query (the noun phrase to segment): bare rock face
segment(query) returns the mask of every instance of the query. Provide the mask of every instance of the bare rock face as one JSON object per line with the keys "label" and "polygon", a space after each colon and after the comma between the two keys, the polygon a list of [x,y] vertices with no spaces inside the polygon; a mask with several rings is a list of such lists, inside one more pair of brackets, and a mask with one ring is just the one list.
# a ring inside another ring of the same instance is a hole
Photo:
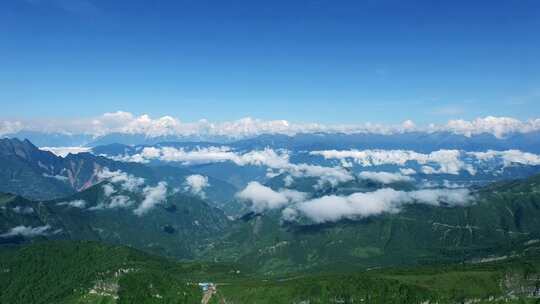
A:
{"label": "bare rock face", "polygon": [[97,175],[103,168],[107,167],[112,170],[122,169],[127,170],[132,169],[141,170],[138,165],[122,163],[88,153],[69,154],[65,157],[58,156],[48,151],[41,150],[27,140],[22,141],[18,139],[0,139],[0,175],[0,191],[18,194],[31,199],[51,199],[68,195],[87,189],[99,182]]}

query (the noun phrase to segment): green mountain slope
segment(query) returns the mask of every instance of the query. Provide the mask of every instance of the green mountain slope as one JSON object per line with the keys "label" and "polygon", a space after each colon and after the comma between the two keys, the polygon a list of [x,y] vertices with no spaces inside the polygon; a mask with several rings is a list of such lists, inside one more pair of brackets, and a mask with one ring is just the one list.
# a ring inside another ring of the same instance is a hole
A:
{"label": "green mountain slope", "polygon": [[[0,192],[11,193],[35,200],[48,200],[67,196],[91,187],[99,182],[98,173],[106,168],[112,171],[120,171],[145,179],[148,184],[154,184],[164,180],[169,186],[184,190],[186,177],[195,173],[184,168],[169,166],[147,166],[142,164],[129,162],[121,162],[88,153],[70,154],[63,158],[39,149],[27,140],[9,139],[0,139],[0,169]],[[235,214],[242,208],[233,198],[237,189],[228,183],[215,178],[209,177],[209,187],[204,189],[208,202],[225,210],[230,214]]]}
{"label": "green mountain slope", "polygon": [[95,243],[47,242],[20,248],[3,249],[0,253],[0,268],[2,272],[0,279],[0,302],[13,304],[64,303],[200,303],[200,292],[198,286],[189,283],[197,273],[197,267],[175,263],[125,247],[108,246]]}
{"label": "green mountain slope", "polygon": [[[118,193],[133,201],[133,206],[122,208],[100,208],[101,205],[110,203],[111,198],[106,195],[102,184],[98,184],[86,190],[64,199],[42,202],[33,202],[17,196],[9,195],[1,195],[0,218],[0,243],[17,243],[43,239],[97,240],[115,244],[128,245],[165,256],[173,256],[179,258],[192,258],[207,244],[224,233],[230,222],[222,211],[193,196],[177,193],[169,195],[164,202],[159,204],[147,213],[141,216],[135,214],[134,209],[143,199],[140,193],[122,192]],[[82,208],[72,207],[65,203],[83,201],[87,204]],[[10,235],[10,231],[22,227],[28,231]],[[41,233],[31,233],[37,229],[46,229]]]}
{"label": "green mountain slope", "polygon": [[[195,197],[179,193],[170,193],[165,202],[159,204],[150,212],[142,216],[134,214],[134,208],[143,200],[142,193],[119,192],[136,204],[127,208],[95,208],[110,201],[101,184],[64,199],[36,203],[14,195],[0,195],[0,243],[17,243],[43,239],[97,240],[115,244],[123,244],[165,256],[187,259],[203,259],[242,263],[267,274],[279,273],[325,271],[331,269],[337,271],[439,262],[453,262],[508,255],[519,254],[540,240],[540,175],[526,180],[495,184],[478,190],[476,203],[466,207],[437,207],[419,204],[407,205],[398,214],[387,214],[356,220],[345,220],[335,223],[315,224],[307,222],[283,222],[279,211],[262,214],[249,214],[232,223],[222,211]],[[85,208],[69,207],[65,202],[87,201]],[[11,233],[17,227],[26,233]]]}
{"label": "green mountain slope", "polygon": [[407,206],[399,213],[370,217],[358,220],[343,220],[336,223],[314,224],[282,221],[280,212],[275,211],[260,215],[247,216],[236,222],[228,235],[208,253],[221,260],[238,262],[250,265],[264,273],[324,270],[330,269],[341,270],[398,265],[409,265],[437,261],[465,261],[482,257],[506,255],[525,250],[527,246],[540,238],[540,175],[525,180],[495,184],[478,191],[476,203],[466,207],[438,207],[416,204]]}
{"label": "green mountain slope", "polygon": [[61,304],[88,303],[200,303],[204,295],[197,285],[200,282],[215,282],[217,290],[207,303],[253,303],[268,304],[303,303],[460,303],[536,303],[540,292],[537,282],[540,277],[540,260],[537,249],[525,257],[490,263],[430,266],[365,271],[343,274],[294,274],[286,277],[260,276],[231,264],[201,263],[179,263],[143,253],[129,248],[90,242],[67,242],[50,241],[23,246],[3,247],[0,251],[0,303],[21,304],[57,303]]}

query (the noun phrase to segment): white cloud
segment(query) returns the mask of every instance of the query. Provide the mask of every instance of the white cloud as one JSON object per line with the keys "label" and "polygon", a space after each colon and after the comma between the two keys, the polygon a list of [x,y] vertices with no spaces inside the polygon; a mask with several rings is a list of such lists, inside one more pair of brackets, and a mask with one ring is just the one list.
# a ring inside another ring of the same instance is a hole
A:
{"label": "white cloud", "polygon": [[112,196],[110,202],[108,206],[107,204],[107,208],[113,209],[116,208],[126,208],[132,205],[133,205],[133,201],[131,201],[129,197],[124,195],[115,195],[117,196]]}
{"label": "white cloud", "polygon": [[286,166],[288,163],[288,156],[287,152],[278,153],[272,149],[256,150],[248,152],[243,154],[235,152],[230,148],[225,146],[215,147],[215,146],[210,147],[198,148],[191,150],[187,150],[183,148],[167,147],[146,147],[139,153],[132,155],[117,157],[118,160],[140,162],[147,162],[151,160],[159,160],[167,162],[179,162],[185,165],[216,163],[230,161],[240,166],[251,165],[265,165],[273,168]]}
{"label": "white cloud", "polygon": [[82,209],[86,207],[86,201],[82,200],[72,200],[74,201],[64,202],[60,202],[56,204],[59,206],[65,206]]}
{"label": "white cloud", "polygon": [[472,197],[470,191],[467,189],[462,188],[458,189],[423,189],[414,191],[406,192],[410,198],[414,200],[415,202],[437,206],[442,202],[454,206],[461,206],[465,205],[471,201]]}
{"label": "white cloud", "polygon": [[[331,222],[346,218],[353,219],[377,215],[384,213],[394,213],[399,212],[404,204],[413,203],[419,203],[433,205],[438,205],[442,202],[458,206],[466,204],[472,199],[471,195],[467,189],[427,189],[407,192],[403,191],[398,191],[388,188],[384,188],[373,192],[363,193],[355,193],[348,196],[335,196],[337,195],[326,196],[306,201],[292,206],[297,212],[318,223],[327,222]],[[290,210],[284,215],[287,220],[299,216]]]}
{"label": "white cloud", "polygon": [[297,210],[307,217],[314,221],[319,223],[324,222],[336,221],[345,218],[365,217],[380,214],[384,212],[393,213],[398,212],[399,208],[399,203],[405,200],[405,196],[402,192],[391,189],[382,189],[374,192],[366,193],[356,193],[349,196],[339,196],[333,195],[329,196],[325,196],[301,203],[295,206]]}
{"label": "white cloud", "polygon": [[124,195],[115,195],[113,196],[107,196],[105,197],[109,199],[103,201],[96,205],[89,208],[87,209],[92,211],[108,209],[122,208],[126,208],[130,207],[135,203],[128,196]]}
{"label": "white cloud", "polygon": [[104,184],[102,187],[104,195],[107,197],[109,197],[116,192],[116,191],[112,185],[108,184]]}
{"label": "white cloud", "polygon": [[399,173],[379,172],[364,171],[359,174],[360,179],[361,178],[366,179],[378,182],[383,184],[387,184],[399,182],[409,182],[414,180],[411,177],[403,175]]}
{"label": "white cloud", "polygon": [[447,188],[454,188],[452,189],[459,188],[465,188],[466,186],[467,185],[461,184],[457,184],[459,183],[452,182],[448,180],[443,180],[442,187]]}
{"label": "white cloud", "polygon": [[199,148],[189,151],[182,148],[166,147],[154,148],[144,148],[141,153],[130,156],[123,156],[116,159],[127,161],[133,161],[137,160],[145,162],[154,159],[171,162],[180,162],[186,165],[205,163],[210,163],[230,161],[240,166],[265,166],[279,171],[271,174],[279,174],[287,172],[294,177],[316,177],[320,179],[320,184],[329,184],[334,185],[354,179],[351,173],[341,167],[325,167],[316,165],[304,164],[294,164],[289,162],[289,152],[282,150],[278,151],[268,148],[261,150],[255,150],[244,153],[236,152],[227,147],[213,147]]}
{"label": "white cloud", "polygon": [[[162,181],[155,186],[147,186],[143,188],[145,183],[145,179],[128,174],[119,170],[117,171],[111,171],[107,168],[103,168],[97,175],[99,180],[106,180],[111,183],[119,185],[122,189],[129,192],[142,194],[143,198],[141,202],[134,211],[135,214],[141,216],[145,214],[157,205],[165,200],[167,195],[167,183]],[[110,202],[107,204],[103,202],[95,206],[90,208],[90,210],[99,210],[117,208],[126,208],[131,206],[135,203],[127,196],[123,195],[113,195],[117,192],[113,186],[109,184],[103,184],[103,191],[105,198],[110,197]]]}
{"label": "white cloud", "polygon": [[278,169],[285,168],[290,165],[289,160],[289,152],[284,150],[280,150],[279,152],[269,148],[262,150],[256,150],[248,152],[243,154],[237,155],[237,159],[232,160],[239,165],[245,165],[266,166]]}
{"label": "white cloud", "polygon": [[[112,184],[104,184],[102,187],[104,196],[104,200],[95,206],[89,208],[89,210],[95,211],[96,210],[112,209],[119,208],[126,208],[132,206],[134,203],[128,196],[124,195],[113,195],[117,192]],[[141,192],[140,188],[134,188],[134,192]]]}
{"label": "white cloud", "polygon": [[293,184],[294,180],[294,178],[292,176],[288,175],[283,178],[284,185],[285,187],[289,187]]}
{"label": "white cloud", "polygon": [[66,182],[70,179],[68,177],[60,175],[51,175],[44,173],[43,174],[44,177],[56,179],[60,181]]}
{"label": "white cloud", "polygon": [[144,198],[140,205],[134,210],[134,213],[139,216],[141,216],[145,214],[153,208],[158,204],[163,202],[166,198],[167,194],[167,182],[159,182],[157,186],[152,187],[148,186],[143,189]]}
{"label": "white cloud", "polygon": [[24,129],[24,126],[22,122],[18,121],[0,121],[0,136],[7,134],[10,134],[18,132]]}
{"label": "white cloud", "polygon": [[96,118],[91,121],[91,129],[93,134],[102,135],[112,133],[143,134],[153,137],[161,136],[172,135],[179,131],[180,121],[170,116],[165,116],[155,119],[150,118],[147,114],[135,117],[132,113],[119,111],[112,113],[105,113],[100,117]]}
{"label": "white cloud", "polygon": [[411,168],[400,168],[399,170],[401,174],[406,175],[413,175],[417,174],[416,170],[415,170]]}
{"label": "white cloud", "polygon": [[499,137],[512,133],[523,133],[540,130],[540,119],[534,119],[523,121],[507,117],[496,117],[490,116],[469,121],[461,120],[452,120],[443,125],[432,125],[423,128],[415,125],[413,121],[409,120],[397,125],[386,125],[369,123],[345,125],[344,124],[326,125],[315,123],[305,123],[301,124],[280,120],[265,121],[248,117],[229,122],[213,123],[204,119],[194,122],[183,122],[176,118],[169,116],[153,118],[146,114],[138,116],[128,112],[119,111],[92,118],[86,118],[55,120],[40,120],[12,121],[6,120],[0,121],[0,135],[12,133],[24,130],[50,133],[55,132],[66,134],[87,134],[95,136],[101,136],[113,133],[134,134],[142,134],[149,137],[168,136],[196,136],[200,137],[223,136],[231,138],[243,138],[266,134],[281,134],[292,135],[300,133],[342,133],[351,134],[358,133],[395,134],[418,131],[429,132],[445,131],[468,136],[484,133],[489,133]]}
{"label": "white cloud", "polygon": [[425,170],[425,174],[459,174],[463,169],[472,175],[477,174],[473,166],[464,162],[461,158],[461,151],[457,150],[439,150],[426,154],[408,150],[382,150],[378,149],[370,150],[352,150],[335,150],[313,151],[309,153],[312,155],[318,155],[322,156],[326,159],[350,159],[359,165],[364,167],[386,165],[391,165],[404,166],[409,162],[415,162],[422,165],[435,165],[439,169]]}
{"label": "white cloud", "polygon": [[227,147],[217,147],[199,148],[194,150],[188,151],[182,148],[166,147],[158,148],[150,147],[146,147],[138,154],[131,156],[131,161],[136,161],[140,159],[144,162],[154,159],[169,162],[179,162],[185,165],[202,164],[228,161],[232,161],[236,160],[236,154]]}
{"label": "white cloud", "polygon": [[11,229],[7,232],[3,234],[0,234],[0,237],[4,238],[9,237],[17,236],[30,237],[34,237],[42,235],[47,235],[47,231],[50,230],[51,226],[49,225],[40,226],[34,227],[26,226],[20,225],[22,226],[17,226]]}
{"label": "white cloud", "polygon": [[444,126],[432,126],[432,131],[450,131],[454,133],[469,136],[485,133],[489,133],[499,138],[501,138],[510,133],[525,133],[540,130],[540,119],[529,120],[524,122],[510,117],[498,117],[488,116],[483,118],[478,118],[472,121],[458,120],[451,120]]}
{"label": "white cloud", "polygon": [[422,166],[421,168],[421,172],[425,174],[437,174],[438,172],[439,171],[430,166]]}
{"label": "white cloud", "polygon": [[432,181],[434,180],[423,179],[419,185],[417,185],[421,188],[440,188],[441,186],[438,182]]}
{"label": "white cloud", "polygon": [[52,152],[54,154],[61,157],[65,157],[69,154],[76,154],[86,152],[90,152],[92,148],[86,147],[39,147],[40,150]]}
{"label": "white cloud", "polygon": [[539,155],[526,152],[523,152],[519,150],[513,150],[499,151],[489,150],[485,152],[467,152],[467,154],[474,157],[480,161],[490,161],[496,159],[501,160],[504,167],[510,166],[514,164],[529,165],[533,165],[535,166],[540,165],[540,157]]}
{"label": "white cloud", "polygon": [[246,201],[251,202],[251,208],[258,213],[266,210],[280,208],[288,204],[302,201],[306,199],[307,195],[306,193],[295,191],[296,190],[282,189],[276,191],[257,182],[251,182],[246,186],[247,187],[235,195],[240,199]]}
{"label": "white cloud", "polygon": [[289,221],[289,222],[297,220],[299,215],[297,209],[291,208],[292,207],[288,207],[282,210],[282,219],[285,221]]}
{"label": "white cloud", "polygon": [[347,182],[353,180],[354,176],[350,172],[345,169],[341,167],[327,167],[315,165],[303,164],[291,164],[286,168],[281,169],[289,174],[294,177],[316,177],[320,179],[318,185],[321,186],[325,184],[329,184],[335,186],[341,183]]}
{"label": "white cloud", "polygon": [[193,194],[202,197],[200,198],[205,198],[206,196],[204,189],[209,186],[208,178],[205,176],[197,174],[195,174],[186,177],[186,185],[185,190],[192,193]]}
{"label": "white cloud", "polygon": [[13,212],[20,214],[30,214],[34,213],[34,209],[31,207],[27,207],[17,206],[13,208],[12,207]]}
{"label": "white cloud", "polygon": [[118,184],[125,190],[133,192],[138,190],[138,188],[145,184],[145,180],[142,178],[133,176],[124,172],[119,170],[115,171],[111,171],[105,167],[97,173],[97,178],[101,181],[107,180],[112,183]]}

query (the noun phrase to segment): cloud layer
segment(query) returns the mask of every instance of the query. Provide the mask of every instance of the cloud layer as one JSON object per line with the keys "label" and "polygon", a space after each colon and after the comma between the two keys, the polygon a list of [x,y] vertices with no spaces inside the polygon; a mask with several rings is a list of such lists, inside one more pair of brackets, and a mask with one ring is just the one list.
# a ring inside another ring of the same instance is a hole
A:
{"label": "cloud layer", "polygon": [[[97,177],[99,181],[104,181],[106,180],[112,183],[120,185],[121,188],[127,191],[135,192],[140,187],[146,182],[143,178],[137,177],[126,173],[119,170],[115,171],[111,171],[107,168],[104,168],[97,173]],[[105,189],[105,193],[109,195],[113,193],[114,189],[109,187]]]}
{"label": "cloud layer", "polygon": [[288,208],[289,210],[284,211],[284,217],[290,220],[292,214],[300,214],[308,218],[317,223],[332,222],[344,219],[354,219],[383,214],[384,213],[396,213],[400,211],[404,204],[417,203],[432,205],[436,206],[443,202],[450,205],[463,205],[469,202],[472,198],[468,190],[464,189],[429,189],[406,192],[404,191],[399,191],[389,188],[385,188],[373,192],[361,193],[355,193],[348,196],[339,196],[331,195],[306,201]]}
{"label": "cloud layer", "polygon": [[286,189],[274,190],[257,182],[250,182],[248,186],[237,194],[237,198],[251,203],[251,209],[256,212],[261,212],[274,209],[282,209],[282,218],[289,221],[296,220],[299,216],[303,216],[317,223],[332,222],[347,218],[354,219],[388,213],[398,213],[405,204],[417,203],[438,206],[442,203],[453,206],[463,206],[474,199],[468,189],[426,189],[411,191],[398,191],[391,188],[385,188],[370,192],[359,192],[346,196],[330,195],[309,199],[307,193]]}
{"label": "cloud layer", "polygon": [[133,211],[136,215],[141,216],[147,213],[157,205],[165,201],[168,193],[167,183],[162,181],[155,186],[145,186],[145,179],[128,174],[119,170],[115,171],[111,171],[107,168],[103,168],[97,175],[100,181],[106,181],[110,184],[103,184],[102,188],[104,196],[104,201],[97,205],[88,209],[91,210],[98,210],[120,208],[127,208],[132,206],[136,203],[127,195],[119,194],[117,188],[142,196],[142,201]]}
{"label": "cloud layer", "polygon": [[134,210],[134,213],[139,216],[146,214],[146,213],[157,205],[165,201],[167,194],[167,182],[159,182],[157,186],[154,187],[148,186],[143,189],[144,198],[140,205]]}
{"label": "cloud layer", "polygon": [[504,168],[515,165],[540,165],[540,156],[535,154],[515,150],[497,151],[489,150],[485,152],[468,152],[457,150],[440,150],[425,154],[407,150],[356,150],[335,150],[313,151],[310,154],[324,157],[326,159],[334,159],[347,164],[347,166],[352,166],[352,162],[362,167],[370,167],[386,165],[393,165],[401,167],[399,172],[403,175],[413,175],[417,172],[411,168],[407,168],[411,163],[420,166],[421,173],[428,174],[449,174],[456,175],[462,172],[466,172],[472,175],[476,174],[480,166],[492,170],[498,168]]}
{"label": "cloud layer", "polygon": [[384,184],[388,184],[400,182],[410,182],[414,180],[410,177],[400,173],[378,172],[364,171],[359,174],[360,179],[361,178],[366,179],[378,182]]}
{"label": "cloud layer", "polygon": [[39,226],[35,227],[25,226],[21,225],[10,229],[9,231],[3,234],[0,234],[0,237],[4,238],[16,236],[30,237],[34,237],[43,235],[47,235],[49,230],[52,229],[50,225]]}
{"label": "cloud layer", "polygon": [[245,189],[236,194],[237,198],[244,201],[250,202],[252,210],[256,212],[261,212],[272,209],[280,208],[288,204],[301,202],[307,198],[307,194],[305,193],[287,189],[281,189],[276,191],[257,182],[250,182]]}
{"label": "cloud layer", "polygon": [[210,185],[207,177],[202,175],[196,174],[193,175],[190,175],[186,177],[185,185],[186,183],[186,185],[184,189],[194,195],[198,196],[205,199],[206,195],[204,189]]}
{"label": "cloud layer", "polygon": [[229,161],[241,166],[265,166],[273,170],[270,175],[278,175],[283,173],[287,173],[293,177],[315,177],[319,179],[321,184],[329,184],[334,185],[354,179],[353,175],[345,169],[341,167],[329,167],[307,164],[294,164],[289,161],[289,152],[281,150],[277,151],[269,148],[242,153],[231,150],[229,147],[212,147],[198,148],[191,150],[187,150],[183,148],[165,147],[144,147],[141,152],[133,155],[126,155],[113,158],[122,161],[147,162],[153,160],[158,160],[168,162],[179,162],[185,165],[201,164],[208,163],[216,163]]}
{"label": "cloud layer", "polygon": [[[404,166],[409,162],[415,162],[421,165],[423,173],[428,174],[432,174],[436,173],[443,174],[458,174],[463,170],[468,172],[473,176],[476,172],[473,166],[464,162],[461,158],[461,151],[457,150],[439,150],[426,154],[408,150],[384,150],[376,149],[374,150],[335,150],[313,151],[309,153],[312,155],[318,155],[322,156],[326,159],[336,159],[344,161],[351,160],[363,167],[386,165],[391,165]],[[436,169],[432,167],[434,165],[438,167]]]}
{"label": "cloud layer", "polygon": [[489,161],[498,160],[502,163],[503,167],[511,166],[515,164],[528,165],[540,165],[540,156],[532,153],[524,152],[517,150],[496,151],[492,150],[489,150],[485,152],[467,152],[466,154],[474,157],[480,161]]}
{"label": "cloud layer", "polygon": [[72,200],[74,201],[64,202],[60,202],[56,204],[59,206],[67,206],[69,207],[82,209],[86,207],[86,201],[82,200]]}
{"label": "cloud layer", "polygon": [[525,133],[540,130],[540,119],[534,119],[523,121],[514,118],[489,116],[468,121],[464,120],[452,120],[442,125],[430,125],[426,127],[418,127],[412,121],[408,120],[398,125],[385,125],[368,123],[356,124],[325,125],[316,123],[292,123],[285,120],[274,120],[266,121],[247,117],[235,121],[216,123],[210,122],[204,119],[194,122],[183,122],[176,118],[169,116],[153,118],[146,114],[138,116],[128,112],[119,111],[110,113],[105,113],[97,117],[72,119],[54,120],[0,120],[0,135],[14,133],[20,131],[57,132],[65,134],[85,134],[97,137],[113,133],[134,134],[142,134],[149,137],[168,136],[193,136],[204,137],[221,136],[231,138],[243,138],[266,134],[283,134],[292,135],[300,133],[313,133],[317,132],[350,134],[357,133],[392,134],[418,131],[423,132],[450,132],[467,136],[484,133],[488,133],[498,137],[502,137],[511,133]]}
{"label": "cloud layer", "polygon": [[[294,179],[308,177],[318,179],[316,187],[320,188],[325,185],[336,186],[353,180],[357,178],[371,180],[384,184],[389,184],[399,182],[415,182],[414,175],[421,174],[442,174],[457,175],[465,173],[474,176],[479,172],[492,175],[498,175],[507,167],[517,165],[540,165],[540,156],[538,155],[517,150],[476,152],[443,149],[429,153],[421,153],[409,150],[383,150],[379,149],[357,150],[325,150],[307,152],[313,156],[320,156],[328,160],[339,160],[334,166],[326,166],[308,163],[291,163],[290,158],[290,151],[284,150],[265,149],[246,152],[239,152],[225,146],[218,147],[214,146],[190,149],[162,146],[160,147],[145,147],[136,154],[119,156],[114,158],[123,161],[147,162],[156,160],[167,162],[178,162],[184,165],[206,164],[210,163],[231,162],[239,166],[263,166],[267,168],[267,178],[271,178],[279,175],[284,174],[284,182],[287,187],[293,183]],[[371,170],[359,172],[357,176],[353,170],[354,165]],[[193,188],[194,194],[203,194],[197,188]],[[379,167],[379,166],[398,166],[392,169]],[[186,191],[191,191],[192,186],[188,183]],[[203,182],[200,178],[189,183]],[[116,178],[130,180],[123,176]]]}

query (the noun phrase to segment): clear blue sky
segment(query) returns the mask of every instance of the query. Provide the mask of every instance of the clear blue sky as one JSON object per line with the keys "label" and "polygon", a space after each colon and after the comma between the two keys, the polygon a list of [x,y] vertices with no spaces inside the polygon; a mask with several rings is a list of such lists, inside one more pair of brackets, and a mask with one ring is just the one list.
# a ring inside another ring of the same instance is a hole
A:
{"label": "clear blue sky", "polygon": [[386,123],[412,119],[420,123],[445,121],[451,118],[471,118],[487,115],[505,115],[522,119],[540,116],[540,0],[443,1],[431,0],[279,1],[172,0],[168,1],[134,0],[2,0],[0,7],[0,117],[86,117],[117,110],[156,116],[171,115],[187,121],[203,118],[220,121],[249,116],[265,119],[286,119],[299,122],[351,123],[368,121]]}

